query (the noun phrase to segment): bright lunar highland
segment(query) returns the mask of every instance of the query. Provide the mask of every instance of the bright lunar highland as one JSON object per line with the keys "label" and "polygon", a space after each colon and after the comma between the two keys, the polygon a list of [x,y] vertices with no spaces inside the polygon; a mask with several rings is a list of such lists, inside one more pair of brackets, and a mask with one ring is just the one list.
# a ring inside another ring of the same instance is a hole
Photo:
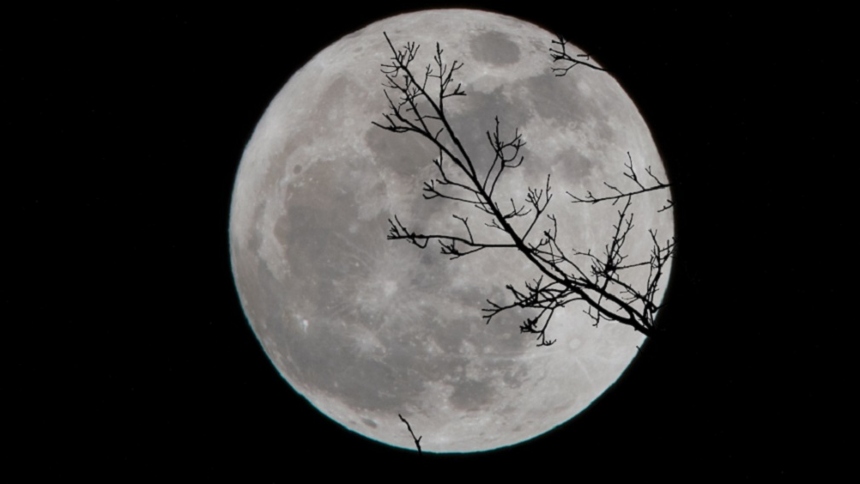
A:
{"label": "bright lunar highland", "polygon": [[[395,216],[417,232],[465,235],[463,225],[452,214],[467,217],[482,237],[505,243],[504,233],[485,226],[490,216],[459,202],[422,198],[423,183],[439,176],[433,161],[439,151],[415,133],[393,133],[374,126],[389,109],[379,65],[390,62],[392,54],[383,31],[398,49],[410,41],[420,45],[414,65],[421,76],[440,45],[445,63],[463,62],[455,77],[467,95],[445,99],[448,120],[481,171],[494,160],[486,132],[493,129],[498,115],[502,137],[523,134],[523,166],[506,171],[497,188],[499,201],[523,203],[528,187],[543,187],[550,174],[553,197],[548,209],[558,219],[558,241],[567,248],[601,254],[611,238],[621,204],[573,204],[568,194],[610,194],[604,182],[633,189],[623,174],[629,153],[635,170],[643,177],[648,166],[659,179],[668,180],[656,147],[637,108],[610,74],[580,65],[563,77],[554,77],[549,52],[554,35],[519,19],[481,11],[438,10],[406,14],[376,22],[335,42],[296,72],[267,108],[245,150],[234,185],[229,232],[234,277],[245,313],[269,358],[289,384],[327,416],[358,434],[395,446],[411,449],[415,446],[398,413],[407,418],[426,452],[478,452],[522,442],[556,427],[581,412],[615,382],[635,356],[645,337],[628,326],[606,321],[595,328],[580,301],[557,311],[547,332],[556,344],[538,348],[532,335],[520,334],[519,326],[529,311],[506,311],[486,325],[481,313],[488,301],[511,303],[506,283],[520,288],[540,274],[516,248],[489,249],[452,261],[434,246],[421,250],[401,240],[387,241],[389,220]],[[665,240],[673,235],[672,210],[658,212],[670,195],[666,189],[635,197],[632,208],[634,226],[624,246],[630,262],[648,261],[652,244],[649,228]],[[630,275],[633,285],[645,285],[648,271]],[[571,55],[582,53],[568,43]]]}

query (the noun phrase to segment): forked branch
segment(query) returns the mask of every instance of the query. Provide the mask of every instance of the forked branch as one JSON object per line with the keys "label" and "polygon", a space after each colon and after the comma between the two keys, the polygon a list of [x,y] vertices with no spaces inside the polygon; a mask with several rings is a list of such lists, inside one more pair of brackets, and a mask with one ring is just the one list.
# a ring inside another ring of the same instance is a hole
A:
{"label": "forked branch", "polygon": [[[634,196],[669,187],[646,168],[648,178],[643,179],[635,172],[629,152],[624,174],[633,187],[624,190],[606,182],[610,195],[577,197],[569,193],[575,203],[626,202],[618,212],[611,236],[601,251],[565,249],[558,239],[558,220],[547,211],[552,197],[549,174],[543,187],[529,187],[523,201],[497,199],[496,189],[500,180],[526,161],[521,149],[527,144],[518,129],[508,136],[503,135],[498,116],[492,129],[485,133],[494,158],[483,165],[475,163],[452,128],[444,108],[445,99],[466,95],[454,74],[464,66],[459,62],[446,63],[438,43],[432,60],[418,77],[412,67],[419,48],[415,43],[408,43],[398,50],[385,34],[392,55],[390,61],[382,66],[389,110],[383,116],[385,122],[373,124],[392,133],[415,133],[437,148],[438,155],[433,161],[438,175],[424,184],[424,198],[445,200],[488,218],[483,225],[502,233],[502,241],[476,239],[469,217],[453,214],[461,228],[458,233],[424,233],[409,228],[396,216],[389,220],[388,240],[404,240],[424,250],[433,239],[439,244],[441,253],[455,259],[487,249],[513,249],[527,259],[539,274],[519,288],[511,284],[505,285],[513,301],[505,303],[489,301],[483,312],[487,323],[504,311],[515,308],[532,310],[534,315],[525,319],[520,326],[521,332],[535,335],[539,346],[549,346],[555,341],[547,336],[547,329],[556,311],[573,303],[585,304],[585,311],[596,325],[605,320],[621,323],[647,335],[653,334],[658,306],[654,303],[661,279],[674,252],[674,240],[661,245],[655,232],[651,232],[653,246],[649,260],[630,261],[625,246],[634,224],[631,207]],[[603,70],[579,56],[573,57],[566,52],[564,39],[559,38],[551,52],[554,62],[569,62],[555,73],[562,76],[578,64],[598,70]],[[625,277],[632,270],[647,267],[649,271],[646,287],[639,289]],[[484,171],[477,170],[475,166],[490,166]]]}
{"label": "forked branch", "polygon": [[[635,187],[627,190],[621,190],[616,186],[604,181],[604,185],[611,190],[612,194],[601,196],[595,196],[591,191],[587,191],[586,196],[577,196],[570,192],[565,192],[573,199],[573,203],[581,203],[594,204],[605,201],[611,201],[613,205],[623,199],[653,191],[665,189],[669,187],[669,183],[664,182],[654,175],[650,166],[644,169],[651,180],[645,182],[649,185],[644,184],[634,169],[631,155],[627,151],[628,161],[624,163],[625,169],[623,175],[634,183]],[[672,208],[673,204],[672,199],[667,199],[664,205],[657,212],[661,212]]]}
{"label": "forked branch", "polygon": [[406,425],[409,432],[416,446],[419,456],[421,455],[422,451],[420,443],[422,436],[416,437],[408,421],[399,413],[398,416],[402,422]]}
{"label": "forked branch", "polygon": [[552,67],[552,71],[556,77],[563,77],[573,68],[580,65],[599,71],[606,70],[594,63],[590,62],[590,55],[586,54],[578,54],[574,56],[567,52],[566,46],[568,42],[559,35],[557,40],[552,40],[552,45],[549,50],[554,64],[558,64]]}

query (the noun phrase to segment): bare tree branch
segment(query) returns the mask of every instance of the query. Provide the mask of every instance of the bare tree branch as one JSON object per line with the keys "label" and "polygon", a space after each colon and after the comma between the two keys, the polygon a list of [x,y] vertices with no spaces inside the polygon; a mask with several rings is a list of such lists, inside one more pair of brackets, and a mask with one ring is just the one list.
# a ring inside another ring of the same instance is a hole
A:
{"label": "bare tree branch", "polygon": [[420,443],[422,436],[416,437],[408,421],[399,413],[398,416],[402,422],[406,425],[409,432],[416,446],[419,455],[421,455],[422,451]]}
{"label": "bare tree branch", "polygon": [[[506,303],[488,301],[483,316],[487,323],[506,310],[517,308],[534,310],[534,315],[525,319],[520,326],[521,332],[535,335],[539,346],[549,346],[556,341],[547,336],[547,329],[556,311],[573,303],[586,305],[584,311],[597,325],[604,320],[627,325],[646,335],[654,335],[656,314],[659,308],[654,302],[668,263],[674,254],[674,239],[659,244],[656,232],[650,232],[653,246],[648,260],[629,261],[626,249],[627,240],[634,226],[631,208],[634,196],[670,187],[646,168],[647,179],[636,173],[630,153],[623,174],[631,188],[621,188],[604,182],[611,194],[576,196],[569,193],[574,203],[625,202],[618,212],[611,236],[601,251],[564,249],[558,240],[558,220],[548,209],[553,194],[549,174],[543,187],[529,187],[522,203],[510,198],[502,204],[496,197],[496,186],[502,178],[525,162],[521,150],[526,143],[519,129],[508,135],[502,133],[498,116],[494,120],[494,128],[485,134],[494,157],[487,170],[480,172],[452,128],[444,108],[445,98],[467,95],[455,80],[455,73],[464,66],[461,62],[446,63],[439,43],[431,62],[419,77],[411,67],[420,46],[409,42],[398,50],[385,33],[392,56],[390,62],[382,65],[389,111],[383,114],[385,122],[372,124],[394,133],[416,133],[433,145],[440,153],[433,161],[439,175],[424,184],[424,198],[447,200],[488,218],[484,225],[504,233],[505,242],[476,240],[468,217],[452,214],[463,228],[460,234],[426,234],[410,229],[395,216],[389,220],[388,240],[404,240],[422,249],[426,248],[431,240],[437,241],[443,254],[455,259],[487,249],[514,249],[528,260],[539,274],[519,288],[509,283],[506,288],[512,300]],[[559,38],[550,51],[554,62],[569,62],[565,68],[553,68],[557,76],[562,76],[578,64],[600,71],[598,66],[567,54],[564,39]],[[625,278],[628,271],[646,268],[649,272],[645,288],[637,288]],[[672,207],[668,199],[661,211]]]}
{"label": "bare tree branch", "polygon": [[[664,189],[670,186],[668,183],[662,181],[653,174],[650,166],[646,168],[646,172],[653,181],[653,185],[647,186],[642,183],[634,169],[631,155],[627,151],[628,161],[624,164],[625,168],[623,175],[634,183],[636,187],[629,190],[622,190],[604,181],[604,185],[614,192],[614,194],[597,197],[589,190],[585,196],[578,196],[566,191],[566,193],[573,199],[573,203],[583,203],[594,204],[605,201],[611,201],[613,205],[622,199],[652,191]],[[673,206],[673,202],[667,199],[666,204],[658,212],[666,211]]]}
{"label": "bare tree branch", "polygon": [[553,63],[559,63],[561,67],[553,66],[552,71],[556,77],[564,77],[570,70],[579,65],[585,66],[595,70],[602,71],[606,70],[589,61],[591,56],[587,54],[579,54],[574,57],[569,54],[566,49],[566,40],[559,36],[557,40],[552,40],[552,46],[550,49],[550,53]]}

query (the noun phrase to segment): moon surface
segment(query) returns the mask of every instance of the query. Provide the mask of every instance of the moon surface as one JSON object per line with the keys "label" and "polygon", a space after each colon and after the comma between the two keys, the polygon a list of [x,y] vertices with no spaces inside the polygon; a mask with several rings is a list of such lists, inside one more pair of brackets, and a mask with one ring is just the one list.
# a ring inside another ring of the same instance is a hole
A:
{"label": "moon surface", "polygon": [[[543,187],[550,173],[553,197],[548,211],[557,217],[560,243],[567,248],[601,253],[610,239],[620,206],[572,204],[565,192],[609,194],[604,182],[633,190],[623,173],[628,151],[640,176],[649,165],[660,180],[667,180],[656,146],[637,108],[610,74],[578,65],[564,77],[553,77],[548,49],[555,35],[518,19],[482,11],[438,10],[406,14],[376,22],[332,44],[295,73],[267,108],[245,150],[234,186],[229,233],[234,277],[245,313],[268,356],[289,384],[328,417],[363,436],[410,450],[415,446],[398,413],[407,418],[426,452],[479,452],[522,442],[556,427],[581,412],[615,382],[635,356],[645,337],[628,327],[605,321],[595,328],[581,306],[571,305],[556,313],[547,334],[556,344],[539,348],[531,335],[519,334],[519,324],[533,312],[509,310],[486,325],[481,312],[487,301],[511,303],[506,283],[519,288],[540,274],[514,249],[489,249],[452,261],[431,244],[424,251],[403,241],[387,241],[388,220],[396,215],[408,228],[425,233],[463,234],[463,226],[451,214],[468,217],[477,237],[503,242],[502,233],[483,226],[490,217],[463,203],[422,197],[423,182],[439,177],[432,162],[439,152],[414,133],[396,134],[373,126],[388,109],[379,66],[392,56],[383,34],[385,30],[397,48],[411,41],[421,45],[414,64],[422,74],[439,41],[446,62],[462,61],[465,65],[454,76],[468,95],[445,100],[449,121],[480,170],[486,170],[493,158],[486,136],[498,115],[503,138],[519,130],[526,142],[522,167],[504,172],[495,199],[524,201],[527,187]],[[628,261],[647,261],[651,249],[650,228],[664,240],[674,235],[671,210],[657,213],[670,194],[657,191],[634,199],[634,227],[625,245]],[[634,286],[644,286],[648,271],[630,274]]]}

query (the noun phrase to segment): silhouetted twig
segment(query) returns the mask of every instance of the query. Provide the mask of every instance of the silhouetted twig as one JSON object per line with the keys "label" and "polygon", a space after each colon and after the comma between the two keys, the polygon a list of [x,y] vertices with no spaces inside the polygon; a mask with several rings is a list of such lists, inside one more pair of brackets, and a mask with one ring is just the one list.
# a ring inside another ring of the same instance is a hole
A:
{"label": "silhouetted twig", "polygon": [[406,424],[407,428],[411,435],[415,444],[419,455],[421,455],[422,451],[420,443],[422,436],[416,437],[408,421],[400,414],[398,414],[401,421]]}
{"label": "silhouetted twig", "polygon": [[[382,115],[386,122],[373,124],[392,133],[415,133],[433,145],[439,153],[433,161],[438,175],[424,184],[424,199],[444,199],[488,217],[485,226],[503,233],[504,242],[476,239],[468,217],[452,214],[462,228],[459,234],[426,234],[408,228],[397,216],[389,220],[388,240],[404,240],[424,250],[432,239],[439,244],[442,253],[456,259],[487,249],[512,249],[523,255],[540,274],[520,289],[511,284],[505,285],[513,300],[503,305],[489,300],[483,316],[488,324],[497,314],[512,308],[534,309],[536,314],[520,324],[521,332],[535,335],[540,347],[555,343],[545,333],[556,310],[576,302],[585,302],[586,314],[597,324],[604,320],[625,324],[646,335],[654,334],[656,314],[660,306],[655,303],[658,285],[675,250],[674,238],[660,244],[656,232],[651,232],[653,246],[649,260],[628,261],[625,245],[633,224],[632,199],[638,195],[669,187],[646,168],[647,184],[636,174],[630,153],[624,174],[634,185],[630,190],[604,183],[613,193],[596,197],[590,192],[582,198],[569,193],[575,203],[625,202],[612,227],[614,233],[601,252],[563,248],[558,239],[558,220],[547,210],[552,197],[550,175],[542,187],[528,187],[524,201],[497,200],[495,190],[500,179],[525,162],[521,152],[526,143],[518,129],[507,135],[502,133],[498,116],[492,130],[485,133],[494,158],[486,171],[479,171],[449,122],[444,106],[446,98],[467,95],[454,80],[454,73],[464,66],[458,60],[448,64],[443,59],[443,51],[437,42],[433,62],[417,73],[413,68],[419,46],[413,42],[397,49],[385,33],[385,37],[392,54],[390,61],[381,67],[389,111]],[[557,76],[564,76],[573,66],[582,65],[601,71],[599,66],[570,56],[565,49],[565,41],[559,37],[551,51],[553,61],[571,62],[570,67],[554,69]],[[645,289],[635,287],[623,278],[629,270],[648,266],[649,274]],[[671,200],[660,211],[671,208]]]}
{"label": "silhouetted twig", "polygon": [[[605,201],[612,201],[613,205],[622,199],[652,191],[668,188],[671,185],[662,181],[653,174],[650,166],[646,168],[646,172],[652,180],[652,184],[648,187],[642,183],[634,169],[631,155],[627,151],[628,162],[624,165],[626,169],[623,175],[634,182],[636,188],[628,190],[622,190],[604,181],[604,185],[615,193],[599,197],[594,196],[590,190],[584,197],[577,196],[569,192],[566,193],[573,198],[573,203],[586,203],[593,204]],[[669,198],[666,203],[658,212],[666,211],[673,206],[673,202]]]}
{"label": "silhouetted twig", "polygon": [[550,54],[554,64],[559,63],[562,67],[554,66],[551,71],[558,77],[565,76],[570,70],[579,65],[585,66],[595,70],[604,71],[604,69],[589,61],[591,56],[587,54],[579,54],[574,57],[569,54],[566,49],[566,40],[559,36],[557,40],[553,40],[550,50]]}

